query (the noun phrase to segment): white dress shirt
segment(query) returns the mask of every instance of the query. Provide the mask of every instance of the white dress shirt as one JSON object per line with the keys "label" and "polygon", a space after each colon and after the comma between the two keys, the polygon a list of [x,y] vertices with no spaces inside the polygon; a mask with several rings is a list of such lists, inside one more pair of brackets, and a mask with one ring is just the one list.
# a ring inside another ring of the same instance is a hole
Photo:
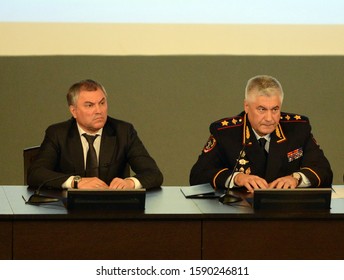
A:
{"label": "white dress shirt", "polygon": [[[84,166],[86,166],[87,154],[89,147],[89,145],[86,139],[83,135],[85,133],[91,135],[100,135],[95,139],[93,144],[97,155],[98,162],[99,164],[99,156],[101,141],[101,137],[103,129],[102,127],[97,133],[91,134],[87,133],[77,124],[78,129],[83,149],[84,161]],[[62,188],[72,188],[72,184],[74,177],[75,176],[71,176],[62,184]],[[135,189],[139,189],[143,187],[142,186],[140,182],[137,178],[133,177],[129,177],[125,179],[129,179],[133,180],[135,187]]]}

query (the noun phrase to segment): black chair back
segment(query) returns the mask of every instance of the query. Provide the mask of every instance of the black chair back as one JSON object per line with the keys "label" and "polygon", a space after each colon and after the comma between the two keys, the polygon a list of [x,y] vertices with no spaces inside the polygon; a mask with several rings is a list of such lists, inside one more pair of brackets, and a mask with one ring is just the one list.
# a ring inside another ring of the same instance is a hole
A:
{"label": "black chair back", "polygon": [[27,185],[27,178],[28,170],[32,162],[37,158],[40,146],[32,146],[34,147],[29,147],[24,149],[23,151],[24,165],[24,185]]}

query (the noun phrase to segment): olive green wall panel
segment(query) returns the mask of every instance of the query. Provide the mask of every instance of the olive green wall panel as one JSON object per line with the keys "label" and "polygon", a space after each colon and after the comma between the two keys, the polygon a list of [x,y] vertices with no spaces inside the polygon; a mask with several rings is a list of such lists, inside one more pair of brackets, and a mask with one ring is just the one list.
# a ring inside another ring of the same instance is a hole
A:
{"label": "olive green wall panel", "polygon": [[343,184],[343,164],[344,154],[343,147],[344,131],[342,122],[344,118],[343,108],[344,100],[344,57],[323,56],[319,57],[269,56],[218,56],[60,56],[0,57],[0,84],[1,100],[0,107],[2,136],[0,140],[1,153],[0,166],[0,185],[23,184],[23,163],[22,150],[26,147],[40,144],[43,138],[45,129],[49,124],[65,120],[70,117],[66,103],[65,93],[71,84],[81,79],[90,78],[97,80],[105,86],[109,95],[109,115],[132,122],[150,153],[156,160],[165,176],[164,185],[187,185],[189,173],[208,137],[208,126],[212,121],[237,114],[243,109],[243,97],[245,84],[248,78],[258,74],[270,74],[280,79],[286,93],[282,110],[307,115],[310,119],[315,137],[330,161],[334,172],[334,184]]}

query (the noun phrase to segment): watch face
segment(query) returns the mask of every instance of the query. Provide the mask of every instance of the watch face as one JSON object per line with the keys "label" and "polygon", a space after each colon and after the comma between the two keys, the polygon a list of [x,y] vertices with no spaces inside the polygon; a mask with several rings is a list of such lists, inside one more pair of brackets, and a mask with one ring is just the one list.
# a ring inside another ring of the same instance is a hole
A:
{"label": "watch face", "polygon": [[77,189],[78,189],[78,183],[81,179],[81,177],[79,176],[75,176],[74,179],[74,183],[72,187],[72,188]]}
{"label": "watch face", "polygon": [[75,176],[74,179],[74,181],[78,181],[77,182],[81,180],[81,177],[79,176]]}

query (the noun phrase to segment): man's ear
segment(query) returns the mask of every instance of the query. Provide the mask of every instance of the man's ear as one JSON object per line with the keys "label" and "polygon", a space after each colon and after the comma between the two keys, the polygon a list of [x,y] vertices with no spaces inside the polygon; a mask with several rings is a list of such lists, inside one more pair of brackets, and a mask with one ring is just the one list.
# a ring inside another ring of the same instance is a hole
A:
{"label": "man's ear", "polygon": [[75,119],[76,117],[76,107],[74,105],[70,105],[69,108],[70,112]]}
{"label": "man's ear", "polygon": [[248,113],[248,103],[245,99],[244,101],[244,109],[245,113]]}

